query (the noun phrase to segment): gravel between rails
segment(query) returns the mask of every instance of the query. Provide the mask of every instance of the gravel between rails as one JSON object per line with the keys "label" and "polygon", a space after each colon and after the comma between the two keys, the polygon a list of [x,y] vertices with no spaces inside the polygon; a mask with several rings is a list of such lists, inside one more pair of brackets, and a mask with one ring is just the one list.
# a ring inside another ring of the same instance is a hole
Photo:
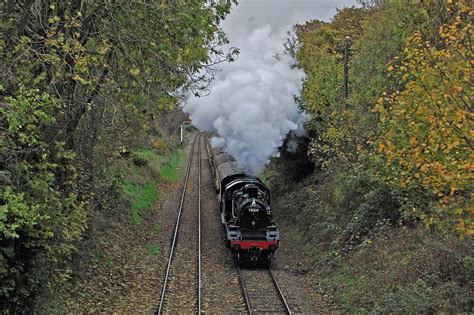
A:
{"label": "gravel between rails", "polygon": [[203,284],[203,309],[205,313],[244,313],[246,309],[244,300],[242,295],[238,276],[235,271],[235,266],[231,255],[224,242],[224,230],[221,223],[218,200],[212,182],[207,151],[205,137],[201,143],[202,161],[202,173],[201,177],[202,181],[202,238]]}
{"label": "gravel between rails", "polygon": [[168,283],[165,294],[163,311],[172,313],[181,312],[195,312],[197,309],[197,296],[198,278],[197,274],[198,258],[198,235],[197,231],[198,221],[198,165],[199,161],[198,148],[200,135],[197,135],[195,139],[196,143],[193,147],[193,157],[187,186],[187,190],[184,201],[173,258]]}
{"label": "gravel between rails", "polygon": [[274,284],[269,272],[266,267],[259,268],[258,266],[253,268],[240,268],[240,270],[249,300],[252,313],[273,313],[286,314],[286,310],[284,305]]}

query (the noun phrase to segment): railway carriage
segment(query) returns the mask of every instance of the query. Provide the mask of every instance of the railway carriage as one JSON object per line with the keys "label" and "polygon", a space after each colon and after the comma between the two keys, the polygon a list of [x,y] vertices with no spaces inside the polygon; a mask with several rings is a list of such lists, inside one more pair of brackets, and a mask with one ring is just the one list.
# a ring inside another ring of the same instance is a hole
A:
{"label": "railway carriage", "polygon": [[270,190],[259,178],[248,174],[241,168],[237,164],[231,155],[218,148],[212,148],[209,141],[207,147],[214,186],[218,194],[222,224],[225,230],[225,238],[226,246],[231,249],[238,263],[250,262],[254,265],[261,263],[269,264],[280,242],[280,234],[272,217]]}

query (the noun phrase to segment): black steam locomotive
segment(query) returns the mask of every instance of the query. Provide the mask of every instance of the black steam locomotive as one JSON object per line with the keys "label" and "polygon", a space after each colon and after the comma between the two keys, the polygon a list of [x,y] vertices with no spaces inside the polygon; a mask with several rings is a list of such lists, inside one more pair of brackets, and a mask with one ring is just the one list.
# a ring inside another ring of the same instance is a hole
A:
{"label": "black steam locomotive", "polygon": [[266,264],[270,263],[274,253],[279,246],[280,234],[273,220],[270,203],[270,191],[259,178],[249,175],[239,167],[233,157],[221,149],[213,148],[208,141],[207,149],[215,188],[219,195],[221,219],[225,229],[225,236],[226,246],[231,249],[238,263],[248,262],[254,265],[261,263]]}

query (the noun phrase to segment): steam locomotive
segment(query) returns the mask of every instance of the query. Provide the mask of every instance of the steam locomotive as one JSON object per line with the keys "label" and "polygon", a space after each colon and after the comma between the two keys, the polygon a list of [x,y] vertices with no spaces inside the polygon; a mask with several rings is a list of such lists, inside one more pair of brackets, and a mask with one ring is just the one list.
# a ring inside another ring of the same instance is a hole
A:
{"label": "steam locomotive", "polygon": [[253,265],[262,264],[270,264],[274,254],[279,245],[280,235],[272,216],[270,201],[270,191],[259,178],[248,174],[241,168],[237,164],[233,157],[219,148],[212,148],[209,140],[207,146],[211,171],[215,188],[219,198],[221,218],[225,231],[225,239],[226,245],[232,252],[238,264],[249,263]]}

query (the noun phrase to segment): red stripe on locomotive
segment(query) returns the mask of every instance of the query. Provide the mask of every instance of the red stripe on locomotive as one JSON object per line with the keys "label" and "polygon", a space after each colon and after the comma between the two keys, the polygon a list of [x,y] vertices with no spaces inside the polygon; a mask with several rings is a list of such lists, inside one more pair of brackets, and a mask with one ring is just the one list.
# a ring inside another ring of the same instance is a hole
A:
{"label": "red stripe on locomotive", "polygon": [[230,241],[231,247],[232,248],[234,248],[234,245],[240,245],[240,250],[245,250],[254,247],[264,250],[268,250],[272,244],[273,245],[275,246],[275,250],[278,246],[278,241]]}

